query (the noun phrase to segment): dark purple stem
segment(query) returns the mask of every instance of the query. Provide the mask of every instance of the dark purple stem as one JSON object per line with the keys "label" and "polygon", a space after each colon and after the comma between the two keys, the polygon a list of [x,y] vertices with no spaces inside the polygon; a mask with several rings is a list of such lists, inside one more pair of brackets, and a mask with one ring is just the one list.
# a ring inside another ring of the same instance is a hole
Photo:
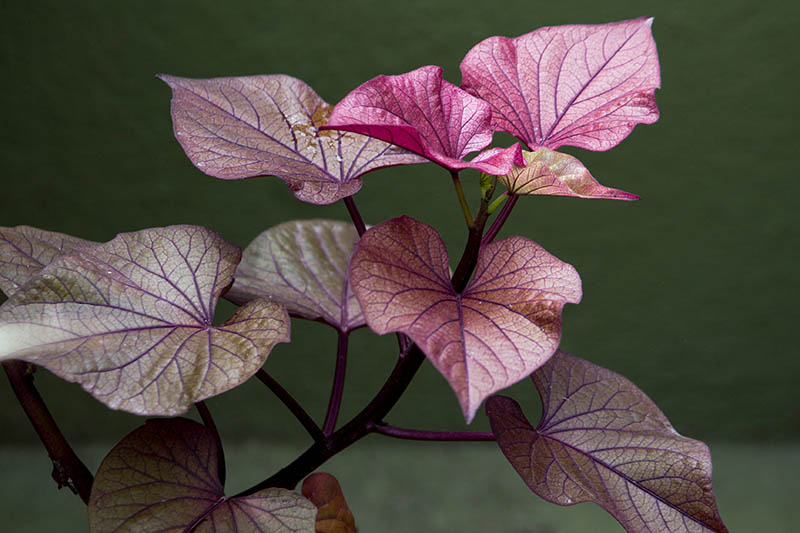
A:
{"label": "dark purple stem", "polygon": [[344,203],[347,208],[349,214],[357,231],[359,236],[361,236],[366,232],[366,227],[351,195],[343,199]]}
{"label": "dark purple stem", "polygon": [[226,477],[226,467],[223,447],[221,437],[219,433],[210,411],[204,401],[200,401],[194,404],[197,410],[205,427],[211,431],[215,439],[218,451],[218,476],[220,480],[220,483],[224,485]]}
{"label": "dark purple stem", "polygon": [[432,441],[496,441],[492,432],[458,432],[415,430],[395,427],[387,424],[377,423],[372,426],[372,431],[389,436],[402,439]]}
{"label": "dark purple stem", "polygon": [[53,464],[52,478],[57,482],[59,488],[66,485],[88,505],[93,481],[93,476],[71,447],[59,428],[48,409],[43,399],[34,385],[32,375],[27,372],[28,364],[20,361],[10,361],[2,363],[12,388],[28,418],[44,446]]}
{"label": "dark purple stem", "polygon": [[510,195],[510,197],[503,206],[487,232],[482,239],[482,244],[487,244],[492,242],[506,221],[519,197],[516,195]]}
{"label": "dark purple stem", "polygon": [[273,378],[263,369],[259,369],[255,376],[263,383],[279,398],[298,420],[317,443],[325,441],[325,436],[317,424],[291,395]]}
{"label": "dark purple stem", "polygon": [[473,224],[469,229],[468,238],[460,260],[451,279],[454,290],[460,294],[465,288],[475,268],[482,243],[483,230],[488,219],[488,209],[489,203],[487,199],[483,198],[475,218]]}
{"label": "dark purple stem", "polygon": [[331,435],[335,429],[339,411],[341,404],[346,372],[348,343],[349,333],[340,331],[339,330],[338,335],[336,364],[335,368],[333,385],[326,415],[322,431],[326,437]]}

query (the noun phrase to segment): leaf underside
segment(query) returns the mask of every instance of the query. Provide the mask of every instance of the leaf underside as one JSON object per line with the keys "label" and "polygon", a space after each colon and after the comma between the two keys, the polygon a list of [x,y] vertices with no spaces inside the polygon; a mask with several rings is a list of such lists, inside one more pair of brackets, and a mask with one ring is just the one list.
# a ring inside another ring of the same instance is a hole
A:
{"label": "leaf underside", "polygon": [[711,457],[705,444],[679,435],[654,403],[640,390],[624,377],[559,350],[554,356],[531,376],[544,404],[542,418],[537,428],[532,427],[516,402],[506,396],[493,396],[487,401],[486,410],[494,434],[503,453],[531,490],[546,500],[561,506],[593,501],[610,513],[630,532],[727,532],[717,510],[711,483]]}
{"label": "leaf underside", "polygon": [[242,252],[208,229],[192,226],[174,226],[121,234],[109,242],[71,252],[54,260],[0,307],[0,359],[21,359],[43,366],[68,381],[80,383],[93,396],[110,407],[140,414],[171,416],[185,411],[192,403],[228,390],[252,376],[261,366],[274,345],[289,339],[289,318],[283,306],[266,300],[255,300],[237,310],[223,326],[213,326],[214,309],[221,292],[230,284]]}
{"label": "leaf underside", "polygon": [[202,425],[184,418],[150,420],[126,436],[102,461],[94,481],[88,507],[90,532],[125,531],[190,531],[204,532],[217,531],[244,533],[314,533],[316,506],[292,491],[276,488],[266,489],[246,497],[226,498],[218,474],[219,452],[214,434]]}

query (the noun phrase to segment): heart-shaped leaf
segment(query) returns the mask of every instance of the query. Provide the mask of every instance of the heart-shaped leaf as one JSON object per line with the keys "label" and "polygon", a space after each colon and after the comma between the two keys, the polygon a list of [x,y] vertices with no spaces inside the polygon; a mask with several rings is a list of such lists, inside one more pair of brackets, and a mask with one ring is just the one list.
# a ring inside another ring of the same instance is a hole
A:
{"label": "heart-shaped leaf", "polygon": [[185,411],[192,403],[228,390],[252,376],[260,368],[275,343],[288,341],[289,327],[287,312],[277,303],[258,299],[239,309],[223,326],[213,327],[214,309],[221,292],[231,283],[241,252],[208,229],[191,226],[174,226],[121,234],[109,242],[77,250],[52,262],[0,307],[0,359],[21,359],[43,366],[68,381],[77,382],[107,406],[139,414],[174,415]]}
{"label": "heart-shaped leaf", "polygon": [[493,128],[508,132],[522,140],[532,149],[543,147],[555,149],[563,145],[575,146],[593,150],[607,150],[622,141],[638,123],[652,124],[659,118],[653,91],[660,87],[660,73],[656,47],[651,31],[652,19],[641,18],[612,24],[545,27],[516,38],[490,37],[469,50],[461,65],[463,89],[491,103]]}
{"label": "heart-shaped leaf", "polygon": [[544,148],[540,148],[534,152],[523,151],[523,155],[528,164],[524,167],[516,167],[507,175],[498,178],[508,189],[509,193],[517,195],[547,195],[570,196],[585,198],[602,198],[624,200],[638,200],[639,196],[623,191],[606,187],[597,182],[579,160],[569,155]]}
{"label": "heart-shaped leaf", "polygon": [[356,533],[355,520],[347,504],[338,481],[335,477],[327,473],[315,473],[308,476],[304,481],[302,487],[302,495],[316,505],[318,509],[316,520],[316,533]]}
{"label": "heart-shaped leaf", "polygon": [[581,297],[580,279],[574,268],[551,255],[534,242],[520,237],[510,237],[484,246],[479,255],[474,277],[460,294],[454,290],[449,277],[448,255],[439,234],[429,226],[405,216],[387,221],[367,231],[358,243],[350,265],[350,279],[369,326],[378,333],[404,332],[417,344],[454,389],[466,418],[470,422],[480,404],[487,396],[524,378],[546,361],[558,347],[561,333],[561,311],[565,303],[578,303]]}
{"label": "heart-shaped leaf", "polygon": [[245,497],[226,498],[218,474],[219,451],[213,434],[200,424],[186,418],[150,420],[126,436],[102,461],[93,484],[88,508],[90,532],[127,531],[161,531],[299,533],[313,533],[316,509],[313,504],[292,491],[276,488],[266,489]]}
{"label": "heart-shaped leaf", "polygon": [[73,249],[93,246],[98,243],[81,239],[60,233],[48,231],[26,226],[11,227],[0,227],[0,289],[8,296],[15,292],[42,269],[57,258]]}
{"label": "heart-shaped leaf", "polygon": [[491,108],[486,102],[443,80],[441,66],[426,66],[402,75],[376,77],[355,89],[336,105],[326,127],[359,133],[390,142],[421,155],[450,170],[473,168],[493,175],[506,174],[511,170],[513,163],[523,165],[519,146],[515,145],[504,150],[496,149],[487,154],[482,154],[471,161],[463,161],[464,157],[489,145],[492,139]]}
{"label": "heart-shaped leaf", "polygon": [[308,220],[287,222],[266,230],[247,246],[236,272],[234,285],[224,297],[240,305],[255,298],[269,298],[284,305],[290,313],[309,319],[321,319],[342,331],[348,331],[365,324],[359,304],[351,290],[348,277],[348,266],[358,235],[352,224],[329,220]]}
{"label": "heart-shaped leaf", "polygon": [[711,458],[706,444],[679,435],[656,405],[640,390],[624,377],[559,350],[551,359],[531,376],[544,404],[542,418],[537,428],[533,428],[516,402],[509,397],[493,396],[487,401],[486,408],[493,432],[502,451],[531,490],[546,500],[561,505],[570,505],[586,501],[595,502],[611,514],[630,532],[727,532],[716,507],[711,480]]}
{"label": "heart-shaped leaf", "polygon": [[221,179],[240,179],[273,174],[286,182],[300,200],[317,204],[327,204],[356,193],[361,187],[360,175],[382,167],[425,162],[425,160],[397,147],[364,136],[334,131],[320,131],[319,127],[327,122],[331,107],[302,81],[286,75],[280,75],[203,79],[192,79],[159,75],[174,91],[171,107],[175,135],[192,163],[205,173]]}

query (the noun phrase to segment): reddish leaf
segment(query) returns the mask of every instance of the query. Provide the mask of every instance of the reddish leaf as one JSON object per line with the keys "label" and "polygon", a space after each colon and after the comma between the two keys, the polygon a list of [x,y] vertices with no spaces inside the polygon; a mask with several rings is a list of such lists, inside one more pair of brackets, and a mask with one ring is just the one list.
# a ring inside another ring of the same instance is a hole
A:
{"label": "reddish leaf", "polygon": [[361,187],[360,176],[370,171],[387,166],[425,162],[422,158],[377,140],[355,134],[318,130],[328,119],[331,107],[302,81],[285,75],[203,79],[192,79],[159,75],[173,89],[172,114],[175,134],[190,160],[203,172],[221,179],[241,179],[272,174],[284,180],[301,200],[317,204],[327,204],[356,193]]}
{"label": "reddish leaf", "polygon": [[0,290],[9,296],[37,274],[42,269],[56,259],[73,249],[92,246],[98,243],[81,239],[67,235],[26,226],[19,226],[14,228],[4,227],[0,228]]}
{"label": "reddish leaf", "polygon": [[202,425],[186,418],[150,420],[126,436],[105,458],[99,468],[93,484],[88,508],[90,532],[125,531],[205,531],[284,533],[313,533],[316,510],[313,504],[291,491],[283,489],[266,489],[246,497],[226,498],[218,474],[219,451],[213,434]]}
{"label": "reddish leaf", "polygon": [[390,142],[421,155],[450,170],[473,168],[493,175],[506,174],[512,169],[512,163],[524,165],[518,144],[504,150],[495,149],[488,154],[482,154],[469,162],[462,160],[465,156],[488,146],[492,139],[490,106],[482,100],[443,80],[441,66],[426,66],[405,74],[394,76],[378,76],[356,88],[336,105],[326,127],[359,133]]}
{"label": "reddish leaf", "polygon": [[493,432],[502,451],[531,490],[548,501],[561,505],[570,505],[586,501],[595,502],[611,514],[630,532],[727,532],[717,510],[711,483],[711,459],[706,444],[679,435],[654,403],[640,390],[624,377],[559,350],[550,360],[531,376],[542,399],[543,413],[539,425],[533,429],[516,402],[508,397],[494,396],[487,401],[486,408]]}
{"label": "reddish leaf", "polygon": [[360,307],[350,287],[348,276],[348,265],[358,236],[353,224],[329,220],[308,220],[287,222],[266,230],[246,247],[241,262],[237,268],[234,285],[224,297],[240,305],[256,298],[269,298],[285,306],[289,312],[310,319],[321,319],[342,331],[348,331],[365,324]]}
{"label": "reddish leaf", "polygon": [[517,195],[547,195],[570,196],[585,198],[602,198],[624,200],[638,200],[639,196],[616,189],[605,187],[597,182],[579,160],[571,156],[544,148],[541,148],[534,152],[522,152],[528,164],[524,167],[516,167],[507,175],[498,178],[508,189],[509,193]]}
{"label": "reddish leaf", "polygon": [[660,74],[656,46],[651,33],[652,19],[639,19],[603,25],[574,25],[541,28],[518,38],[491,37],[474,46],[462,61],[463,88],[490,103],[492,108],[492,124],[495,129],[506,131],[521,139],[532,149],[543,147],[555,149],[563,145],[576,146],[592,150],[607,150],[619,143],[629,134],[637,123],[653,123],[659,118],[653,91],[660,86]]}
{"label": "reddish leaf", "polygon": [[351,282],[369,326],[379,334],[401,331],[410,336],[448,381],[456,393],[467,421],[471,421],[479,405],[487,396],[524,378],[546,361],[558,347],[561,331],[561,311],[565,303],[577,303],[581,297],[580,279],[574,268],[552,256],[537,244],[521,237],[511,237],[485,246],[481,251],[473,278],[461,294],[456,293],[450,281],[447,251],[438,233],[429,226],[405,216],[387,221],[367,231],[358,243],[350,265]]}
{"label": "reddish leaf", "polygon": [[0,359],[21,359],[43,366],[68,381],[77,382],[107,406],[140,414],[174,415],[185,411],[192,403],[230,389],[252,376],[262,365],[273,346],[289,339],[289,319],[282,305],[259,299],[241,308],[222,326],[213,326],[215,306],[221,292],[233,281],[233,273],[242,252],[205,227],[175,226],[121,234],[109,242],[74,251],[55,260],[0,306]]}
{"label": "reddish leaf", "polygon": [[302,487],[302,495],[316,505],[318,509],[316,520],[316,533],[356,533],[354,517],[347,504],[338,481],[335,477],[327,473],[315,473],[308,476],[304,481]]}

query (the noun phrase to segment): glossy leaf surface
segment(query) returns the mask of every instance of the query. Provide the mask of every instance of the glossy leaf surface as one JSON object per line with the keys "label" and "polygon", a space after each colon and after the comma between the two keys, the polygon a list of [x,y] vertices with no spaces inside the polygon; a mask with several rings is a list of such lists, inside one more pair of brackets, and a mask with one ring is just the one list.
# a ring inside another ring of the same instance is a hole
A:
{"label": "glossy leaf surface", "polygon": [[8,297],[17,290],[46,266],[72,249],[92,246],[98,243],[81,239],[64,234],[26,226],[0,228],[0,288]]}
{"label": "glossy leaf surface", "polygon": [[533,428],[516,402],[509,397],[495,396],[487,400],[486,409],[493,432],[502,451],[531,490],[548,501],[562,505],[570,505],[586,501],[595,502],[611,514],[630,532],[727,532],[717,510],[711,483],[711,457],[705,444],[679,435],[654,403],[640,390],[624,377],[559,350],[551,359],[531,376],[544,404],[542,418],[537,428]]}
{"label": "glossy leaf surface", "polygon": [[495,129],[508,132],[522,140],[532,149],[543,147],[554,149],[564,145],[575,146],[593,150],[607,150],[622,141],[638,123],[652,124],[659,118],[654,93],[660,86],[660,72],[656,48],[651,31],[652,19],[641,18],[617,23],[598,25],[572,25],[541,28],[517,38],[491,37],[473,47],[461,63],[462,87],[490,103],[492,108],[492,124]]}
{"label": "glossy leaf surface", "polygon": [[579,160],[569,155],[543,148],[533,152],[522,152],[527,163],[526,167],[516,167],[508,175],[497,177],[507,188],[509,193],[519,195],[547,195],[570,196],[585,198],[599,198],[625,200],[638,200],[639,196],[620,190],[606,187],[597,182]]}
{"label": "glossy leaf surface", "polygon": [[159,75],[174,91],[171,107],[175,135],[192,163],[205,173],[221,179],[240,179],[273,174],[286,182],[300,200],[317,204],[327,204],[356,193],[362,187],[360,176],[372,170],[388,166],[424,162],[422,158],[378,140],[351,133],[318,130],[327,122],[331,107],[302,81],[286,75],[271,75],[227,78],[193,79]]}
{"label": "glossy leaf surface", "polygon": [[224,392],[249,378],[260,368],[275,343],[288,341],[289,327],[287,312],[276,303],[258,299],[241,308],[222,326],[213,326],[214,309],[220,294],[231,282],[241,251],[208,229],[192,226],[174,226],[121,234],[109,242],[68,254],[55,260],[0,307],[0,359],[21,359],[43,366],[68,381],[76,382],[109,407],[139,414],[172,415],[185,411],[193,402]]}
{"label": "glossy leaf surface", "polygon": [[467,421],[471,421],[481,402],[490,394],[509,386],[527,376],[546,361],[557,348],[561,333],[561,311],[565,303],[577,303],[581,297],[580,278],[573,267],[555,258],[534,242],[520,237],[510,237],[484,246],[480,253],[473,278],[461,294],[455,293],[449,277],[448,255],[439,234],[429,226],[405,216],[387,221],[367,231],[358,243],[350,265],[351,282],[369,326],[379,334],[399,331],[407,334],[418,345],[455,391]]}
{"label": "glossy leaf surface", "polygon": [[238,305],[256,298],[269,298],[284,305],[290,313],[310,319],[321,319],[344,332],[365,324],[362,312],[349,284],[348,266],[358,235],[352,224],[330,220],[307,220],[288,222],[266,230],[247,246],[236,272],[234,285],[225,297]]}
{"label": "glossy leaf surface", "polygon": [[103,460],[96,475],[88,507],[90,532],[125,531],[164,531],[297,533],[313,533],[316,510],[313,504],[292,491],[274,488],[263,490],[246,497],[226,498],[217,473],[220,456],[213,433],[200,424],[186,418],[149,420],[124,438]]}
{"label": "glossy leaf surface", "polygon": [[441,66],[426,66],[402,75],[376,77],[355,89],[336,105],[326,127],[359,133],[387,141],[421,155],[450,170],[473,168],[494,175],[509,173],[512,163],[523,164],[518,144],[503,150],[495,149],[468,162],[461,160],[469,154],[483,149],[492,142],[491,107],[482,100],[443,80]]}
{"label": "glossy leaf surface", "polygon": [[356,533],[355,520],[347,504],[338,480],[330,474],[321,472],[309,475],[304,481],[302,487],[302,495],[316,505],[318,509],[316,520],[316,533]]}

